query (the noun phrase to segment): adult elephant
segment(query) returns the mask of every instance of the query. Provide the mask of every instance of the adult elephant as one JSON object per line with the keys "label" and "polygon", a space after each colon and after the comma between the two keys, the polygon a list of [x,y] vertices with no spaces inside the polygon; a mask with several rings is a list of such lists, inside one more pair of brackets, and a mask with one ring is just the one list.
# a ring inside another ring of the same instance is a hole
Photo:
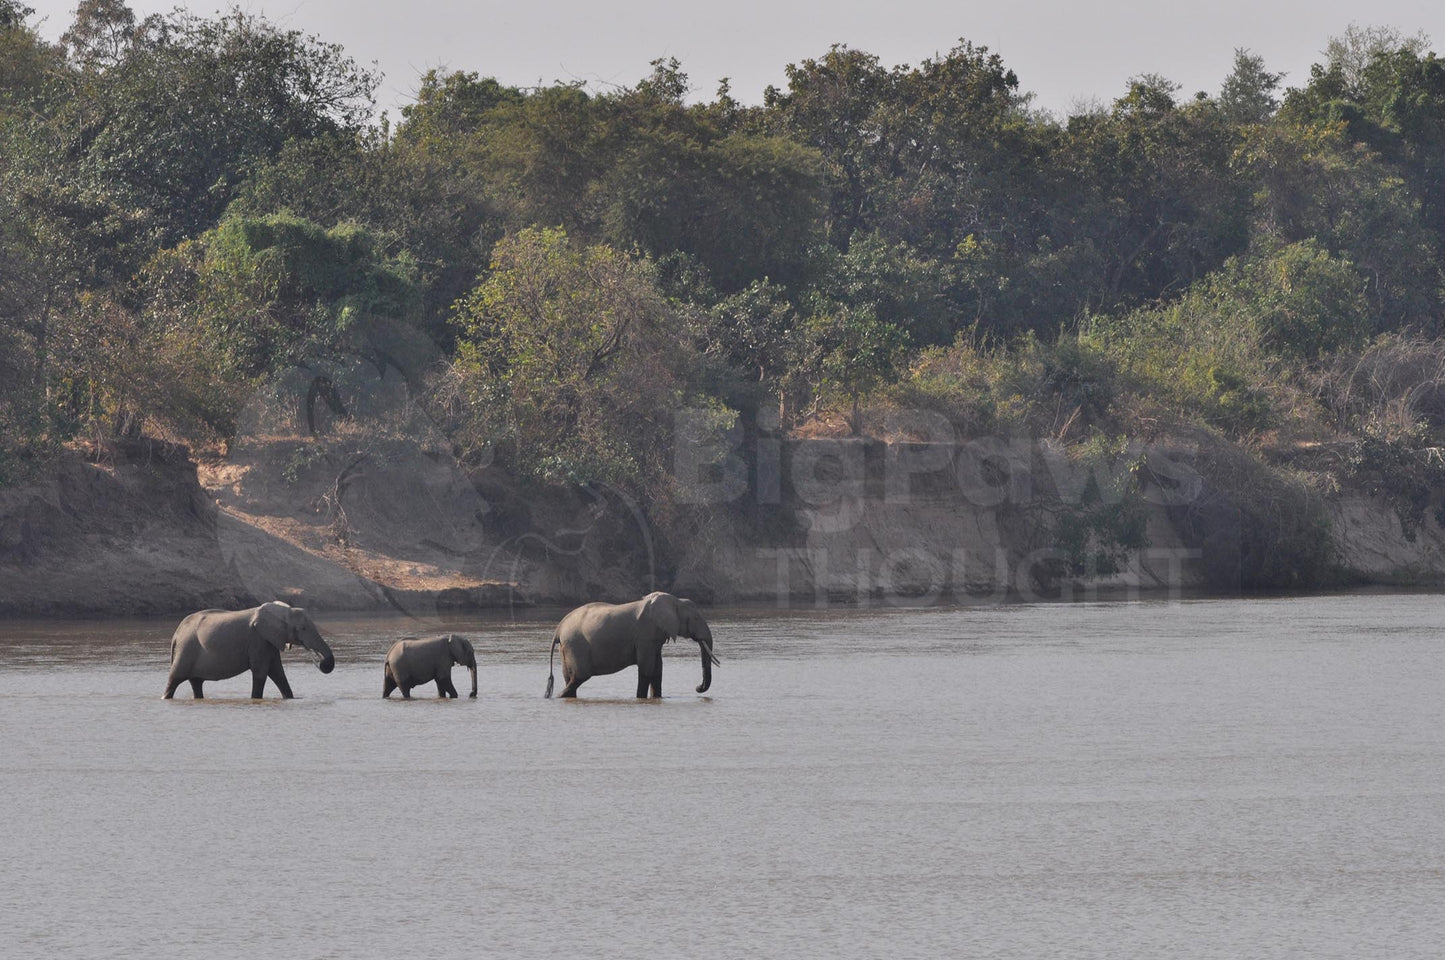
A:
{"label": "adult elephant", "polygon": [[458,693],[451,680],[452,664],[461,664],[469,669],[471,676],[470,698],[477,698],[477,668],[474,648],[470,640],[460,634],[450,634],[430,639],[404,638],[392,645],[385,659],[383,698],[387,698],[392,691],[399,688],[404,699],[409,699],[412,687],[434,681],[440,698],[458,698]]}
{"label": "adult elephant", "polygon": [[560,645],[565,686],[560,696],[567,698],[575,697],[578,686],[593,676],[611,674],[634,665],[638,667],[637,698],[662,696],[662,644],[675,637],[685,637],[699,642],[704,680],[696,689],[700,694],[710,688],[712,665],[720,663],[714,655],[711,630],[694,602],[657,591],[639,600],[623,604],[590,603],[573,610],[564,617],[556,629],[549,658],[549,677],[545,696],[551,697],[553,689],[552,659]]}
{"label": "adult elephant", "polygon": [[181,681],[189,681],[195,698],[203,699],[202,683],[206,681],[228,679],[249,670],[252,675],[252,698],[261,699],[267,678],[271,679],[284,698],[294,698],[281,662],[281,652],[289,647],[305,647],[317,660],[322,673],[329,674],[334,668],[334,655],[305,610],[274,600],[254,608],[236,611],[212,609],[191,614],[180,623],[171,640],[171,666],[164,697],[170,700]]}

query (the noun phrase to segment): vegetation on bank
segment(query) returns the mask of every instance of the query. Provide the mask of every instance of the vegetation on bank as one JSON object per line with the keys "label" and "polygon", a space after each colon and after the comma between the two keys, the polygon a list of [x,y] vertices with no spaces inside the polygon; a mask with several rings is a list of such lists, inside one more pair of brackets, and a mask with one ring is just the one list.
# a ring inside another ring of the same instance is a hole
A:
{"label": "vegetation on bank", "polygon": [[[485,456],[517,477],[625,489],[660,515],[675,515],[668,456],[678,408],[711,433],[764,423],[800,433],[885,434],[897,409],[941,412],[962,436],[1025,434],[1059,443],[1086,460],[1130,437],[1204,442],[1207,478],[1269,542],[1251,582],[1296,585],[1329,576],[1318,499],[1347,482],[1391,498],[1409,528],[1433,511],[1444,422],[1445,64],[1420,36],[1350,26],[1296,89],[1245,49],[1217,91],[1187,95],[1164,77],[1141,74],[1114,101],[1058,115],[1038,110],[1000,56],[966,41],[916,65],[891,66],[842,45],[787,67],[787,85],[745,105],[722,83],[711,99],[696,97],[677,60],[659,60],[635,86],[600,92],[572,83],[517,89],[472,72],[430,72],[398,120],[375,116],[376,77],[335,47],[239,10],[207,20],[181,12],[138,20],[121,0],[84,0],[58,46],[41,40],[23,3],[0,0],[0,484],[74,440],[146,433],[196,445],[229,444],[255,396],[297,393],[296,432],[315,431],[317,402],[348,415],[344,372],[361,364],[394,375],[464,456]],[[1057,537],[1106,567],[1142,537],[1131,494],[1058,520]]]}

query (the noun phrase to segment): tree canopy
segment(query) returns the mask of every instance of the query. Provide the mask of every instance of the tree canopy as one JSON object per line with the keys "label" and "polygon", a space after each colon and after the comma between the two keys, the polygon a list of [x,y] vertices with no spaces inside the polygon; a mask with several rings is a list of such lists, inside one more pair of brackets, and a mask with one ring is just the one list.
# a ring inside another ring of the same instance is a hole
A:
{"label": "tree canopy", "polygon": [[[244,390],[323,363],[353,360],[400,368],[419,403],[438,403],[461,448],[490,444],[520,473],[647,486],[661,484],[656,442],[678,404],[715,411],[717,425],[777,410],[786,430],[836,414],[853,430],[866,430],[868,404],[924,403],[974,426],[1033,415],[1037,429],[1125,429],[1116,418],[1160,406],[1240,436],[1278,422],[1271,404],[1300,409],[1309,373],[1385,337],[1438,335],[1445,284],[1445,65],[1423,37],[1352,26],[1297,88],[1244,47],[1214,94],[1185,95],[1166,76],[1136,75],[1111,103],[1056,115],[1034,109],[1025,82],[996,53],[963,39],[917,64],[888,65],[867,51],[839,45],[786,66],[786,82],[747,106],[724,83],[711,98],[697,96],[681,62],[664,57],[631,86],[506,85],[480,71],[429,71],[396,122],[375,116],[377,77],[336,46],[243,11],[139,17],[121,0],[84,0],[58,45],[42,40],[24,3],[0,0],[0,447],[14,454],[137,424],[197,443],[226,437]],[[401,332],[430,349],[402,355]]]}

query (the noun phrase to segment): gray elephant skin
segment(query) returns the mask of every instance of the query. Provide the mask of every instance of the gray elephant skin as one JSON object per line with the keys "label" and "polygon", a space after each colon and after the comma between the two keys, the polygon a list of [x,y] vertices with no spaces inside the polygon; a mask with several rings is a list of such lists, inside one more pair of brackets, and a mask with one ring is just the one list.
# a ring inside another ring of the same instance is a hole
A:
{"label": "gray elephant skin", "polygon": [[281,658],[282,651],[290,647],[304,647],[316,658],[321,673],[328,674],[334,669],[334,655],[305,610],[276,600],[257,607],[236,611],[210,609],[191,614],[180,623],[172,637],[170,670],[164,697],[170,699],[181,682],[189,680],[195,699],[203,699],[202,684],[206,681],[229,679],[249,670],[252,675],[252,698],[261,699],[268,677],[274,683],[283,698],[290,699],[294,696],[286,677]]}
{"label": "gray elephant skin", "polygon": [[662,697],[662,649],[665,642],[679,636],[699,643],[704,680],[696,689],[699,694],[710,689],[712,665],[720,663],[714,654],[711,630],[695,603],[664,592],[654,592],[639,600],[622,604],[590,603],[573,610],[562,619],[554,634],[549,661],[549,676],[545,696],[551,697],[553,690],[552,660],[560,646],[565,686],[560,697],[574,698],[578,687],[590,677],[615,673],[635,664],[638,668],[637,698]]}
{"label": "gray elephant skin", "polygon": [[477,668],[474,648],[470,640],[460,634],[449,634],[431,639],[403,638],[392,645],[385,659],[383,698],[387,698],[392,691],[399,688],[404,699],[409,699],[413,687],[435,681],[439,698],[458,698],[458,693],[450,678],[453,664],[463,664],[471,673],[470,698],[477,698]]}

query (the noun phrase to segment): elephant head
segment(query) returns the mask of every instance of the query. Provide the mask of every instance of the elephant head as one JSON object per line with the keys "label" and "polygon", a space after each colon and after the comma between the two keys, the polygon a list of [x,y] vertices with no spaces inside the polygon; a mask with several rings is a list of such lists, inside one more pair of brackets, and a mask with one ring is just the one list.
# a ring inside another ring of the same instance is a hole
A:
{"label": "elephant head", "polygon": [[710,628],[698,607],[693,601],[676,597],[668,593],[656,592],[645,598],[639,617],[649,619],[668,637],[686,637],[699,643],[703,674],[702,683],[695,689],[699,693],[706,692],[710,687],[712,665],[720,663],[713,652],[713,640]]}
{"label": "elephant head", "polygon": [[464,666],[470,671],[471,681],[470,698],[476,699],[477,695],[477,664],[473,644],[465,637],[458,634],[450,634],[448,638],[448,645],[453,662]]}
{"label": "elephant head", "polygon": [[322,673],[329,674],[334,668],[334,655],[305,610],[279,601],[272,601],[258,607],[250,622],[250,627],[280,651],[292,646],[305,647],[318,661],[318,666]]}

